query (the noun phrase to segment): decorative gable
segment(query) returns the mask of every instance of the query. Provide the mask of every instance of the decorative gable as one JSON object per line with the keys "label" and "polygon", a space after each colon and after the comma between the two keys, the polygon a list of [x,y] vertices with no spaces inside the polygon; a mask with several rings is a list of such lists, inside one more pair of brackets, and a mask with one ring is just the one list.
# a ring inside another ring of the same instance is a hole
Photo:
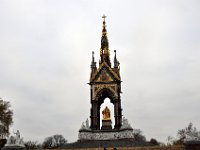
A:
{"label": "decorative gable", "polygon": [[105,63],[102,63],[99,67],[98,69],[92,77],[90,81],[91,82],[107,82],[116,81],[120,81],[120,77]]}
{"label": "decorative gable", "polygon": [[109,82],[114,81],[114,78],[111,76],[106,68],[103,68],[99,74],[98,78],[94,81],[101,82]]}

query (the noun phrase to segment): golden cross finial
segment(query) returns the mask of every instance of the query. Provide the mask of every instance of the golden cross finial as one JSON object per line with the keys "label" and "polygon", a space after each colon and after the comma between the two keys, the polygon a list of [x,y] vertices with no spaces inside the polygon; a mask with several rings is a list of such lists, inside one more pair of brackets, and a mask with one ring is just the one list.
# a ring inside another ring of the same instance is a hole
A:
{"label": "golden cross finial", "polygon": [[102,17],[104,20],[105,22],[105,19],[107,16],[106,17],[104,13]]}

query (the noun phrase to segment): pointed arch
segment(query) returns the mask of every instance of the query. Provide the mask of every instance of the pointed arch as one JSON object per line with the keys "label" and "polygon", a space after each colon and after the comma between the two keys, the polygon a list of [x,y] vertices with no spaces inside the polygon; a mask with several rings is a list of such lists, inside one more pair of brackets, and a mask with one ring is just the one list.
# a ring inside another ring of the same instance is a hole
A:
{"label": "pointed arch", "polygon": [[97,92],[95,93],[97,93],[95,97],[95,100],[98,101],[99,104],[101,105],[104,101],[105,98],[108,98],[112,101],[110,102],[114,104],[114,102],[118,97],[118,96],[114,90],[112,88],[108,87],[101,87],[103,88],[99,88]]}

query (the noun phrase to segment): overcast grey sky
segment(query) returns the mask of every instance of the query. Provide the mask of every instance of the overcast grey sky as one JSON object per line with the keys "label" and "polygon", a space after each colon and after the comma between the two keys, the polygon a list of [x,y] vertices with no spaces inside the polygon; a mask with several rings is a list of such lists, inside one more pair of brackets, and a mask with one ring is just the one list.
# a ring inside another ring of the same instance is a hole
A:
{"label": "overcast grey sky", "polygon": [[122,90],[122,99],[123,115],[127,117],[133,128],[138,128],[142,130],[147,139],[155,138],[162,142],[166,141],[167,135],[175,136],[177,130],[186,127],[191,121],[199,130],[200,128],[200,40],[200,0],[194,0],[75,0],[0,0],[0,96],[5,100],[10,101],[14,112],[14,122],[11,131],[19,129],[25,140],[35,140],[42,141],[46,137],[58,133],[62,134],[71,142],[76,141],[78,137],[78,130],[83,122],[90,116],[90,89],[88,84],[90,73],[91,52],[95,50],[95,58],[98,63],[102,23],[101,15],[106,14],[107,30],[111,53],[111,58],[113,61],[113,50],[117,49],[117,57],[121,64]]}

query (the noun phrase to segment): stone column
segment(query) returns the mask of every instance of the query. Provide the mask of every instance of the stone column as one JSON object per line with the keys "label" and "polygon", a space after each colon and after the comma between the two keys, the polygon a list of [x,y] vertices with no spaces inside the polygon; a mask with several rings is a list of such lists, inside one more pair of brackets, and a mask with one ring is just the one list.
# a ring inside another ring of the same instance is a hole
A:
{"label": "stone column", "polygon": [[121,120],[122,116],[121,113],[122,115],[121,110],[122,112],[121,105],[121,101],[120,100],[116,100],[114,104],[114,112],[115,116],[114,114],[115,120],[115,124],[114,128],[116,129],[120,129],[121,125]]}
{"label": "stone column", "polygon": [[100,110],[100,106],[98,106],[97,111],[97,129],[100,130],[100,120],[101,122],[100,117],[101,113]]}
{"label": "stone column", "polygon": [[91,124],[90,128],[94,130],[97,130],[98,128],[98,109],[97,108],[98,106],[96,102],[94,102],[92,103],[91,112],[91,117],[90,115],[91,120]]}

